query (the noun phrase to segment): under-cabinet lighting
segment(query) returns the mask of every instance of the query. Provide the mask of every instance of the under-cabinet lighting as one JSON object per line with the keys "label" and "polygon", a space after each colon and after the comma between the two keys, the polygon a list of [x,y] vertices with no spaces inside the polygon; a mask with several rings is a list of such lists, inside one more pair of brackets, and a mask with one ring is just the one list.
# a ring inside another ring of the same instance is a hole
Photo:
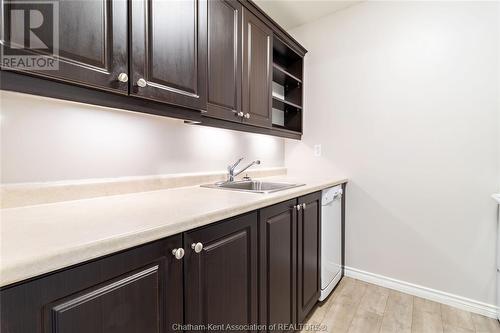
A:
{"label": "under-cabinet lighting", "polygon": [[186,124],[193,125],[197,125],[202,123],[199,121],[188,120],[184,120],[184,123]]}

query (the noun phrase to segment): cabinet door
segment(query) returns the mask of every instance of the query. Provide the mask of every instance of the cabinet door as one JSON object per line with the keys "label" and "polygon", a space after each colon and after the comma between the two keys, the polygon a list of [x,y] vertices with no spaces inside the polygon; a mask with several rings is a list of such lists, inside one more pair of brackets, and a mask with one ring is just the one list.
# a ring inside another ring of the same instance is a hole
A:
{"label": "cabinet door", "polygon": [[[260,312],[261,324],[269,325],[280,324],[296,324],[296,287],[297,221],[297,212],[295,208],[296,199],[261,209],[259,222],[260,242],[260,273]],[[292,330],[292,328],[275,329],[280,332]]]}
{"label": "cabinet door", "polygon": [[[257,323],[258,308],[257,271],[257,213],[253,212],[193,231],[185,233],[184,239],[186,251],[185,264],[185,298],[186,302],[185,311],[186,324],[220,325],[251,324]],[[202,243],[202,249],[199,253],[192,249],[192,244]],[[230,331],[235,331],[235,329],[226,329]]]}
{"label": "cabinet door", "polygon": [[241,54],[241,31],[242,7],[239,2],[232,0],[214,0],[209,2],[208,9],[208,98],[207,111],[206,115],[227,120],[240,122],[242,118],[238,114],[241,110]]}
{"label": "cabinet door", "polygon": [[182,260],[176,260],[172,253],[172,249],[182,246],[182,239],[179,235],[130,250],[40,278],[20,285],[2,290],[0,295],[1,313],[1,331],[8,333],[56,332],[61,333],[145,333],[174,332],[171,325],[183,322],[183,297]]}
{"label": "cabinet door", "polygon": [[[23,50],[24,55],[44,55],[55,60],[59,68],[48,70],[43,68],[26,70],[30,74],[46,77],[124,94],[128,94],[128,83],[117,81],[120,73],[128,74],[127,33],[128,26],[127,11],[127,2],[120,0],[97,0],[93,1],[79,0],[58,0],[58,15],[55,21],[58,25],[58,32],[53,30],[53,22],[48,15],[46,10],[52,11],[49,7],[41,8],[21,0],[14,0],[4,4],[5,26],[6,30],[1,43],[7,53],[14,51],[9,45],[16,46],[19,53],[20,44],[25,47],[30,46],[34,39],[42,43],[36,42],[37,48]],[[37,8],[45,17],[41,17],[40,27],[30,32],[29,44],[24,39],[27,34],[19,34],[19,29],[24,26],[23,19],[36,12]],[[58,50],[58,57],[53,56],[52,48]],[[52,6],[46,2],[40,2],[39,6]],[[18,26],[15,30],[11,31],[12,26]]]}
{"label": "cabinet door", "polygon": [[317,192],[299,198],[298,204],[301,208],[298,220],[298,256],[297,279],[297,305],[298,321],[302,322],[318,300],[321,290],[321,283],[320,279],[321,273],[321,192]]}
{"label": "cabinet door", "polygon": [[200,110],[206,108],[206,86],[207,2],[203,0],[136,0],[131,2],[132,23],[131,28],[131,73],[132,79],[131,94],[140,97]]}
{"label": "cabinet door", "polygon": [[254,15],[247,10],[243,10],[243,102],[244,122],[253,125],[265,127],[271,127],[272,93],[272,30]]}

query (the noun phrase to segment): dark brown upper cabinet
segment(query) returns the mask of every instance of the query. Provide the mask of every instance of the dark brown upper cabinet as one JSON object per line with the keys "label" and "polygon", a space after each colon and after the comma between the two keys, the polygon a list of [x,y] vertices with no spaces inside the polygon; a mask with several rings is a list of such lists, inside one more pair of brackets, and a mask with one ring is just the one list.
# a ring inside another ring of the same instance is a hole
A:
{"label": "dark brown upper cabinet", "polygon": [[172,250],[182,248],[182,235],[174,236],[52,274],[13,287],[2,289],[0,300],[1,321],[0,326],[2,332],[11,333],[55,332],[60,333],[87,333],[91,332],[112,333],[136,333],[179,332],[171,325],[183,323],[183,262],[172,255]]}
{"label": "dark brown upper cabinet", "polygon": [[165,1],[160,0],[137,0],[131,2],[131,95],[203,111],[206,107],[207,36],[207,2],[202,0]]}
{"label": "dark brown upper cabinet", "polygon": [[[1,89],[21,92],[177,118],[209,126],[301,139],[303,120],[302,100],[303,60],[306,50],[301,46],[250,0],[133,0],[59,0],[59,56],[59,70],[4,71],[2,66]],[[8,51],[12,39],[10,29],[12,19],[10,8],[21,9],[28,5],[21,0],[12,0],[3,13],[5,31],[2,43]],[[52,32],[42,26],[35,33],[46,37]],[[49,54],[42,50],[28,51]],[[40,7],[46,2],[40,1]]]}
{"label": "dark brown upper cabinet", "polygon": [[[30,70],[25,72],[39,76],[56,79],[80,85],[93,87],[128,95],[128,56],[127,49],[128,41],[127,36],[128,24],[127,1],[111,1],[59,0],[58,5],[58,27],[59,33],[57,37],[59,57],[55,57],[44,48],[29,50],[25,54],[42,55],[48,55],[52,58],[58,60],[58,70]],[[4,13],[6,30],[2,42],[8,50],[11,43],[18,44],[10,30],[12,17],[11,10],[22,10],[28,14],[26,5],[20,0],[15,0],[5,4]],[[53,39],[52,25],[45,24],[36,30],[36,35],[41,37],[43,43],[50,40],[46,45],[50,48],[57,48],[57,44]]]}
{"label": "dark brown upper cabinet", "polygon": [[[260,259],[260,316],[261,324],[270,326],[276,324],[296,324],[297,320],[296,302],[297,280],[296,272],[297,254],[297,223],[296,198],[273,206],[264,208],[260,212]],[[277,330],[281,332],[286,330]]]}
{"label": "dark brown upper cabinet", "polygon": [[298,322],[303,322],[307,315],[317,302],[321,291],[321,245],[321,192],[317,192],[298,198],[298,206],[301,207],[298,216],[298,221],[297,226],[298,232],[297,263],[297,284],[298,288],[297,297],[297,318]]}
{"label": "dark brown upper cabinet", "polygon": [[194,325],[220,325],[235,325],[256,324],[258,320],[258,257],[257,212],[252,212],[210,226],[185,233],[184,240],[184,248],[186,249],[185,266],[185,322]]}
{"label": "dark brown upper cabinet", "polygon": [[208,6],[208,91],[207,116],[233,121],[241,121],[242,110],[241,99],[242,52],[241,48],[242,44],[242,7],[239,2],[232,0],[210,0]]}
{"label": "dark brown upper cabinet", "polygon": [[272,93],[271,85],[272,81],[272,44],[273,32],[264,22],[248,10],[244,9],[243,13],[243,115],[244,123],[265,127],[271,127]]}

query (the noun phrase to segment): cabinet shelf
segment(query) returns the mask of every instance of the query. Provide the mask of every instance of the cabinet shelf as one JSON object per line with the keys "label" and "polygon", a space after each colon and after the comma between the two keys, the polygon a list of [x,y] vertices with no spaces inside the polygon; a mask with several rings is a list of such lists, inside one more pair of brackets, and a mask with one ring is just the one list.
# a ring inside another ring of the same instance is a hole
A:
{"label": "cabinet shelf", "polygon": [[283,99],[276,96],[273,96],[273,107],[276,107],[283,110],[285,109],[285,106],[290,106],[295,108],[299,110],[302,110],[302,106],[300,106],[296,104]]}
{"label": "cabinet shelf", "polygon": [[275,36],[273,40],[273,63],[277,64],[287,72],[291,74],[297,78],[302,79],[303,67],[303,56],[298,54],[288,45],[282,40],[279,37]]}
{"label": "cabinet shelf", "polygon": [[272,126],[273,128],[282,132],[294,134],[300,134],[302,133],[298,130],[289,129],[288,127],[276,124],[272,124]]}
{"label": "cabinet shelf", "polygon": [[291,47],[284,42],[278,37],[274,35],[273,44],[272,87],[272,128],[287,133],[302,133],[302,118],[303,109],[302,105],[303,81],[303,57],[295,52]]}
{"label": "cabinet shelf", "polygon": [[283,86],[288,85],[299,86],[302,82],[302,80],[292,74],[288,72],[283,68],[277,64],[273,62],[273,81],[278,83]]}

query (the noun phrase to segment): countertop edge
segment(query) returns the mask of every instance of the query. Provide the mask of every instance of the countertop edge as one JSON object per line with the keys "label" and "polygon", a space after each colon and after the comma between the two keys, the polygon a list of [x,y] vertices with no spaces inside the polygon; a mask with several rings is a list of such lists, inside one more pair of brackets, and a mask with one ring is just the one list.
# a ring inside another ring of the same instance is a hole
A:
{"label": "countertop edge", "polygon": [[77,265],[83,264],[112,254],[191,230],[269,206],[330,187],[346,183],[349,179],[343,178],[338,180],[326,181],[316,185],[293,188],[271,198],[263,196],[261,200],[247,204],[243,203],[233,209],[224,209],[190,217],[172,224],[160,227],[142,230],[127,234],[121,234],[111,238],[104,239],[74,247],[62,253],[49,253],[43,256],[9,266],[1,266],[0,273],[0,288],[5,289],[22,282]]}

